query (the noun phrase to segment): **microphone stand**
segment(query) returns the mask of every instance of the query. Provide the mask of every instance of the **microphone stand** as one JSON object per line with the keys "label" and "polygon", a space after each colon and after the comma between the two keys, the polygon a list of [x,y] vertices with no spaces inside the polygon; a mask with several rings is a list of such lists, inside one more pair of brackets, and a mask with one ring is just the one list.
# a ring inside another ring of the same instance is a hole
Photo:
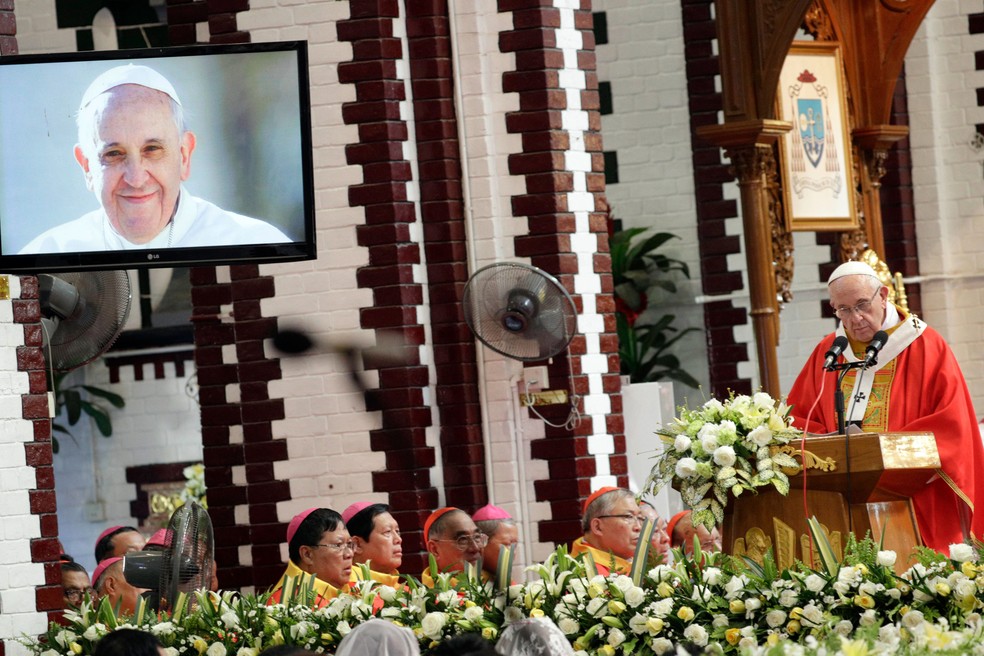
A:
{"label": "microphone stand", "polygon": [[846,429],[844,396],[842,382],[848,371],[852,369],[859,369],[863,370],[878,363],[873,357],[871,362],[859,361],[854,362],[834,363],[826,370],[839,372],[835,389],[835,409],[837,414],[838,434],[844,435],[845,441],[846,492],[848,501],[848,514],[849,532],[853,533],[853,514],[850,508],[852,500],[850,437]]}

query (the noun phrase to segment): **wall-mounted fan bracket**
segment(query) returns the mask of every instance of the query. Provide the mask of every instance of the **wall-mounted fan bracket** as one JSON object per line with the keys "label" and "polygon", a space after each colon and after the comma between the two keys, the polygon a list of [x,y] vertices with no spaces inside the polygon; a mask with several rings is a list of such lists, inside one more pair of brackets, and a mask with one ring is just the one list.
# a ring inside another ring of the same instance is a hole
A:
{"label": "wall-mounted fan bracket", "polygon": [[536,392],[520,392],[520,402],[522,407],[556,405],[567,404],[569,399],[567,390],[544,390]]}

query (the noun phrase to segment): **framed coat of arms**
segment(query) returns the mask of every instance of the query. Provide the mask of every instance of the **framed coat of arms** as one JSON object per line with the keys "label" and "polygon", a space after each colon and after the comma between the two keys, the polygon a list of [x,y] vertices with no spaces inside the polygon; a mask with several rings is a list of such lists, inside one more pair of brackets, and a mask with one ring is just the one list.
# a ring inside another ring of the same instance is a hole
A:
{"label": "framed coat of arms", "polygon": [[787,226],[790,230],[809,231],[847,231],[859,228],[853,179],[852,152],[842,62],[837,42],[817,42],[793,41],[780,75],[777,118],[793,123],[793,129],[782,137],[779,148]]}

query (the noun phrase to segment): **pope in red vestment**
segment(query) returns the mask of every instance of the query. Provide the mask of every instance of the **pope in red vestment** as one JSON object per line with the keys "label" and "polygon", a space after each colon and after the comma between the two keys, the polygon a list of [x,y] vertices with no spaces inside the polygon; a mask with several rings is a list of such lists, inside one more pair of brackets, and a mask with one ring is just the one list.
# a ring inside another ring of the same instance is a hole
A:
{"label": "pope in red vestment", "polygon": [[887,301],[888,288],[882,285],[871,268],[859,262],[843,263],[829,278],[830,302],[842,324],[835,333],[826,336],[814,350],[787,397],[796,425],[812,433],[832,433],[838,426],[834,400],[837,372],[826,372],[822,366],[836,336],[845,335],[850,343],[841,358],[852,363],[864,358],[866,348],[877,330],[885,330],[889,337],[874,364],[859,377],[855,368],[842,381],[846,403],[846,422],[858,422],[866,432],[903,431],[932,432],[936,438],[942,468],[926,487],[912,497],[917,522],[924,545],[947,554],[949,544],[965,542],[962,519],[976,538],[984,537],[984,513],[974,513],[975,504],[984,504],[984,479],[976,474],[984,471],[984,448],[968,388],[953,353],[942,337],[925,323]]}

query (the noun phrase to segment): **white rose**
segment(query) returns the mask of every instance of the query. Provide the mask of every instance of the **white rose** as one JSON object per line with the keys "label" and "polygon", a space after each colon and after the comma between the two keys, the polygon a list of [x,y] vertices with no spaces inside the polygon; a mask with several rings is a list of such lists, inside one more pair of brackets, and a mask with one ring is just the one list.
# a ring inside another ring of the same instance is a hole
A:
{"label": "white rose", "polygon": [[107,633],[105,625],[101,623],[95,623],[86,629],[82,637],[90,641],[94,641]]}
{"label": "white rose", "polygon": [[480,618],[485,614],[481,606],[476,605],[468,608],[464,612],[464,618],[469,621],[474,621]]}
{"label": "white rose", "polygon": [[636,613],[629,621],[629,628],[636,634],[644,634],[647,630],[647,623],[648,619],[644,614]]}
{"label": "white rose", "polygon": [[679,453],[687,452],[690,448],[692,443],[690,437],[684,434],[681,434],[676,437],[674,441],[674,449]]}
{"label": "white rose", "polygon": [[676,572],[673,568],[667,565],[658,565],[647,572],[647,575],[651,580],[657,583],[669,578]]}
{"label": "white rose", "polygon": [[256,648],[242,647],[236,652],[236,656],[256,656],[260,651]]}
{"label": "white rose", "polygon": [[746,616],[749,619],[755,611],[761,608],[762,602],[756,597],[752,597],[745,600]]}
{"label": "white rose", "polygon": [[456,602],[458,598],[457,591],[455,590],[448,590],[438,594],[436,597],[436,601],[441,604],[453,606],[457,604],[453,602]]}
{"label": "white rose", "polygon": [[895,551],[889,550],[882,551],[878,551],[876,559],[877,564],[886,567],[893,567],[897,559],[897,555]]}
{"label": "white rose", "polygon": [[396,589],[388,585],[381,585],[378,589],[378,594],[386,603],[393,602],[396,598]]}
{"label": "white rose", "polygon": [[694,458],[686,457],[681,459],[676,463],[675,472],[677,477],[684,479],[690,479],[696,475],[697,467],[697,463]]}
{"label": "white rose", "polygon": [[767,393],[763,392],[757,392],[751,398],[752,403],[762,409],[771,409],[774,407],[775,403],[771,396]]}
{"label": "white rose", "polygon": [[708,416],[719,415],[724,412],[724,407],[722,403],[717,399],[711,399],[703,404],[702,408],[707,412]]}
{"label": "white rose", "polygon": [[736,455],[734,449],[729,446],[722,446],[713,451],[713,456],[714,462],[721,467],[730,467],[736,463]]}
{"label": "white rose", "polygon": [[691,641],[696,645],[702,647],[707,645],[708,639],[708,633],[703,627],[697,624],[690,624],[684,631],[684,637]]}
{"label": "white rose", "polygon": [[708,423],[703,426],[698,433],[697,437],[706,453],[713,453],[716,448],[720,445],[718,435],[720,429],[717,425]]}
{"label": "white rose", "polygon": [[623,643],[626,638],[624,634],[620,629],[616,628],[612,628],[608,634],[607,643],[613,647],[617,647]]}
{"label": "white rose", "polygon": [[343,620],[339,622],[336,626],[336,628],[340,635],[343,637],[347,635],[351,632],[352,628],[348,622]]}
{"label": "white rose", "polygon": [[959,543],[949,545],[950,557],[951,559],[958,562],[966,562],[972,560],[976,557],[976,553],[973,547],[964,543]]}
{"label": "white rose", "polygon": [[568,617],[564,617],[558,622],[558,626],[565,635],[573,635],[580,632],[580,626],[578,622]]}
{"label": "white rose", "polygon": [[652,641],[651,648],[657,656],[661,656],[670,652],[674,649],[674,644],[668,638],[658,638]]}
{"label": "white rose", "polygon": [[869,609],[863,612],[859,620],[859,625],[861,626],[868,627],[876,625],[877,621],[876,613],[873,609]]}
{"label": "white rose", "polygon": [[236,629],[240,628],[239,618],[233,611],[229,611],[221,615],[220,620],[224,624],[226,629]]}
{"label": "white rose", "polygon": [[956,582],[955,586],[953,587],[954,595],[959,598],[964,598],[972,596],[976,594],[976,584],[970,579],[964,578]]}
{"label": "white rose", "polygon": [[654,617],[661,618],[667,617],[672,612],[674,605],[674,601],[672,597],[660,600],[651,604],[652,614]]}
{"label": "white rose", "polygon": [[776,628],[783,624],[787,616],[784,611],[776,609],[768,612],[766,616],[766,623],[772,628]]}
{"label": "white rose", "polygon": [[758,447],[763,447],[768,445],[772,440],[773,434],[767,425],[763,424],[754,429],[748,434],[747,439]]}
{"label": "white rose", "polygon": [[623,593],[635,586],[630,577],[623,575],[617,575],[613,581],[613,585]]}
{"label": "white rose", "polygon": [[645,591],[639,587],[634,586],[628,590],[624,594],[625,603],[630,607],[635,608],[642,604],[645,601],[646,597]]}
{"label": "white rose", "polygon": [[922,612],[915,610],[911,610],[907,614],[902,617],[902,623],[905,628],[913,629],[922,624],[924,620]]}
{"label": "white rose", "polygon": [[429,639],[436,640],[442,636],[442,630],[447,622],[447,615],[442,612],[434,612],[426,614],[421,621],[421,630]]}
{"label": "white rose", "polygon": [[167,636],[174,632],[174,626],[169,620],[152,626],[149,629],[152,634],[156,636]]}
{"label": "white rose", "polygon": [[168,647],[164,649],[165,655],[166,656],[178,656],[179,652],[177,648],[173,647]]}
{"label": "white rose", "polygon": [[600,596],[593,599],[587,604],[586,611],[589,614],[595,617],[600,618],[606,614],[608,600]]}
{"label": "white rose", "polygon": [[804,607],[801,617],[813,626],[818,626],[822,623],[823,617],[823,613],[820,608],[812,604],[809,604]]}
{"label": "white rose", "polygon": [[791,607],[796,605],[798,601],[798,596],[796,591],[790,590],[783,590],[779,597],[780,604],[786,607]]}
{"label": "white rose", "polygon": [[206,656],[226,656],[226,649],[225,645],[219,642],[213,642],[208,648],[206,652]]}
{"label": "white rose", "polygon": [[61,656],[61,655],[58,651],[53,649],[43,651],[40,656]]}
{"label": "white rose", "polygon": [[835,624],[833,628],[834,632],[844,637],[848,636],[853,632],[854,628],[853,624],[848,620],[842,620],[836,624]]}
{"label": "white rose", "polygon": [[718,585],[720,582],[722,577],[722,573],[720,569],[715,567],[709,567],[704,570],[703,575],[704,582],[710,585]]}

